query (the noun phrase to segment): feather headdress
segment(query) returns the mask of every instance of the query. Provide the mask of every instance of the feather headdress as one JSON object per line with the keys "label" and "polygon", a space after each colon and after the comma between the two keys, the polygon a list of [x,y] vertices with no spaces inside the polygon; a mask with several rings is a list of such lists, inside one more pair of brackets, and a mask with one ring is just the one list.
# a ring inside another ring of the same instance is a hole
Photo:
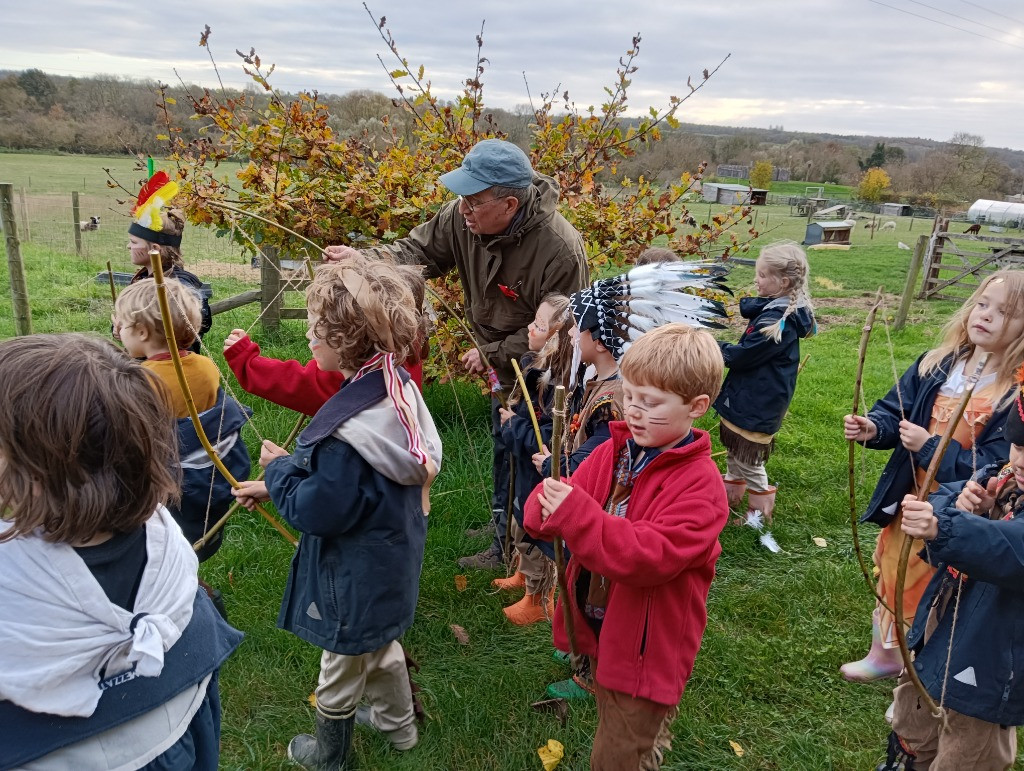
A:
{"label": "feather headdress", "polygon": [[694,327],[723,328],[717,320],[727,315],[721,302],[682,291],[686,289],[711,289],[732,294],[723,282],[729,268],[718,262],[695,261],[655,263],[636,267],[622,275],[596,281],[589,287],[573,294],[570,299],[570,306],[580,332],[590,332],[618,361],[633,342],[645,333],[664,324],[678,322]]}
{"label": "feather headdress", "polygon": [[132,209],[134,220],[129,229],[129,233],[152,243],[173,247],[180,246],[182,238],[180,234],[174,235],[163,232],[162,210],[178,193],[178,184],[170,180],[166,172],[160,171],[151,175],[140,191],[136,204]]}

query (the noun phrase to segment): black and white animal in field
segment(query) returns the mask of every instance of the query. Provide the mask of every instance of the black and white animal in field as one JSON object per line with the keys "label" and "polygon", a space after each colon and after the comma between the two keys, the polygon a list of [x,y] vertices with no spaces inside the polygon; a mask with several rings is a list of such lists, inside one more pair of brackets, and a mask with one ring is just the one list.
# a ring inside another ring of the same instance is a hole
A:
{"label": "black and white animal in field", "polygon": [[100,225],[100,216],[90,216],[88,220],[82,221],[79,222],[79,230],[83,232],[90,231],[95,231],[99,229]]}

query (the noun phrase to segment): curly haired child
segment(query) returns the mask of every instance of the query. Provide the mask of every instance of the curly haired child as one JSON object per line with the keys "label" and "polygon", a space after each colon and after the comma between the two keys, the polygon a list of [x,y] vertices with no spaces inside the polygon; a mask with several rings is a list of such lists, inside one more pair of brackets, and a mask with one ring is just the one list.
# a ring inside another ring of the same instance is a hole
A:
{"label": "curly haired child", "polygon": [[4,575],[0,588],[0,768],[191,768],[213,771],[219,766],[220,709],[217,672],[242,637],[221,620],[204,592],[197,590],[197,557],[163,504],[178,491],[173,419],[148,372],[108,342],[80,334],[22,336],[0,344],[0,500],[0,560]]}
{"label": "curly haired child", "polygon": [[739,310],[742,317],[750,321],[737,344],[719,343],[728,372],[714,407],[720,417],[720,438],[727,451],[727,471],[724,477],[731,507],[742,512],[744,495],[748,495],[747,510],[761,512],[767,522],[771,522],[775,504],[777,487],[770,484],[764,465],[774,449],[774,440],[794,394],[800,357],[799,340],[814,333],[815,324],[808,286],[809,268],[804,252],[794,243],[782,243],[765,246],[756,262],[756,284],[758,296],[741,298]]}
{"label": "curly haired child", "polygon": [[[1024,271],[1004,270],[988,275],[947,324],[940,345],[918,358],[886,396],[875,403],[866,416],[844,416],[844,438],[863,443],[866,448],[892,451],[862,519],[882,526],[873,560],[880,570],[877,590],[890,609],[894,607],[897,560],[901,549],[900,502],[921,483],[967,378],[985,353],[991,356],[935,477],[939,484],[966,479],[979,467],[1005,457],[1009,450],[1003,427],[1015,393],[1014,372],[1024,360]],[[896,676],[903,669],[894,627],[897,620],[879,603],[872,618],[872,641],[867,657],[841,666],[845,679],[861,682]],[[916,609],[935,568],[913,555],[907,567],[903,599],[904,625],[912,625]]]}
{"label": "curly haired child", "polygon": [[441,462],[441,441],[419,392],[396,363],[407,360],[420,343],[421,319],[407,282],[395,267],[360,256],[319,268],[307,294],[310,349],[321,371],[340,371],[345,378],[338,393],[326,402],[299,437],[294,455],[264,441],[260,461],[266,470],[265,482],[247,481],[234,493],[247,506],[269,498],[288,522],[302,533],[291,570],[278,620],[280,626],[323,649],[316,699],[316,735],[297,735],[288,746],[289,758],[306,768],[346,768],[356,711],[364,694],[370,703],[358,718],[385,733],[396,749],[407,750],[418,742],[413,695],[400,638],[413,622],[423,557],[430,487]]}

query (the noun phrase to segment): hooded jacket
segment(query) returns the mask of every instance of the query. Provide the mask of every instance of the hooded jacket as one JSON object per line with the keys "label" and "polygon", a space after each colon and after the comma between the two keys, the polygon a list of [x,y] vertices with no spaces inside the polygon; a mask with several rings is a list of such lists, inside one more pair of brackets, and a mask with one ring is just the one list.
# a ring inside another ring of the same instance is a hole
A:
{"label": "hooded jacket", "polygon": [[737,344],[718,342],[728,371],[714,408],[722,418],[745,430],[767,434],[777,433],[794,394],[799,364],[799,341],[814,331],[814,318],[808,306],[798,306],[785,320],[781,340],[777,343],[760,331],[780,320],[789,303],[788,298],[745,297],[740,300],[740,315],[751,320]]}
{"label": "hooded jacket", "polygon": [[[918,607],[927,610],[948,591],[950,599],[927,643],[921,646],[931,612],[917,612],[907,643],[916,653],[914,666],[931,697],[957,712],[995,724],[1011,726],[1024,725],[1024,684],[1015,664],[1024,660],[1024,573],[1024,517],[1019,518],[1021,498],[1009,519],[991,519],[955,509],[955,502],[965,482],[944,485],[930,497],[938,523],[938,534],[919,555],[937,568]],[[979,471],[978,482],[983,485],[1000,471],[1001,462]],[[950,569],[958,571],[963,581],[954,628],[955,578]],[[1011,475],[1007,483],[1016,485]]]}
{"label": "hooded jacket", "polygon": [[[921,356],[903,375],[886,396],[876,402],[867,415],[877,428],[876,436],[863,445],[869,449],[892,450],[861,521],[870,521],[884,527],[891,523],[896,511],[896,506],[906,494],[916,489],[916,469],[927,470],[940,440],[938,435],[930,436],[919,451],[912,456],[899,440],[899,423],[905,413],[907,420],[920,426],[929,426],[936,396],[955,364],[955,356],[949,356],[925,377],[920,374]],[[969,478],[975,469],[1007,456],[1010,448],[1004,430],[1010,404],[1001,408],[995,408],[976,439],[973,449],[965,448],[953,439],[940,463],[936,478],[939,483],[948,483]]]}
{"label": "hooded jacket", "polygon": [[390,245],[367,251],[388,253],[400,262],[426,265],[428,277],[441,277],[454,269],[458,271],[464,294],[467,318],[484,353],[494,367],[502,385],[508,390],[515,381],[510,362],[528,351],[527,327],[545,295],[554,292],[569,295],[590,283],[582,237],[557,210],[560,189],[552,178],[536,173],[528,196],[506,233],[495,235],[475,235],[468,229],[455,201],[449,202],[429,221],[415,228],[405,237]]}
{"label": "hooded jacket", "polygon": [[[612,439],[599,446],[580,466],[571,479],[572,491],[544,523],[535,488],[525,506],[525,530],[537,538],[563,537],[572,555],[567,566],[567,580],[579,652],[597,658],[596,680],[602,687],[665,705],[676,705],[690,676],[707,621],[706,600],[721,549],[718,539],[729,513],[722,477],[710,455],[710,438],[707,432],[694,429],[694,442],[660,453],[640,472],[633,485],[625,517],[607,515],[602,505],[612,489],[616,457],[631,435],[624,421],[610,423]],[[598,639],[580,609],[575,590],[582,566],[610,580],[607,608]],[[561,650],[568,650],[562,605],[568,597],[560,595],[553,623],[554,642]]]}
{"label": "hooded jacket", "polygon": [[[345,655],[365,654],[399,638],[414,620],[427,526],[423,502],[424,487],[431,482],[431,471],[410,455],[402,426],[385,390],[383,374],[379,369],[353,381],[344,381],[340,391],[324,405],[300,436],[294,454],[275,459],[266,468],[266,487],[281,516],[303,534],[294,555],[277,625],[323,649]],[[406,376],[402,392],[413,409],[423,444],[437,470],[441,461],[441,441],[419,392]]]}

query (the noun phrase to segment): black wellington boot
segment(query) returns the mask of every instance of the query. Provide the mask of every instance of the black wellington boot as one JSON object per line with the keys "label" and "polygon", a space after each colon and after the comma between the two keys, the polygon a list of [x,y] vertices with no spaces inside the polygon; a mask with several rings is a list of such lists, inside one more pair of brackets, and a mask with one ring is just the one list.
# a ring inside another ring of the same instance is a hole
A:
{"label": "black wellington boot", "polygon": [[351,771],[355,765],[348,759],[352,737],[354,717],[339,719],[328,719],[317,713],[316,720],[316,737],[304,733],[293,738],[288,746],[288,758],[309,771]]}

